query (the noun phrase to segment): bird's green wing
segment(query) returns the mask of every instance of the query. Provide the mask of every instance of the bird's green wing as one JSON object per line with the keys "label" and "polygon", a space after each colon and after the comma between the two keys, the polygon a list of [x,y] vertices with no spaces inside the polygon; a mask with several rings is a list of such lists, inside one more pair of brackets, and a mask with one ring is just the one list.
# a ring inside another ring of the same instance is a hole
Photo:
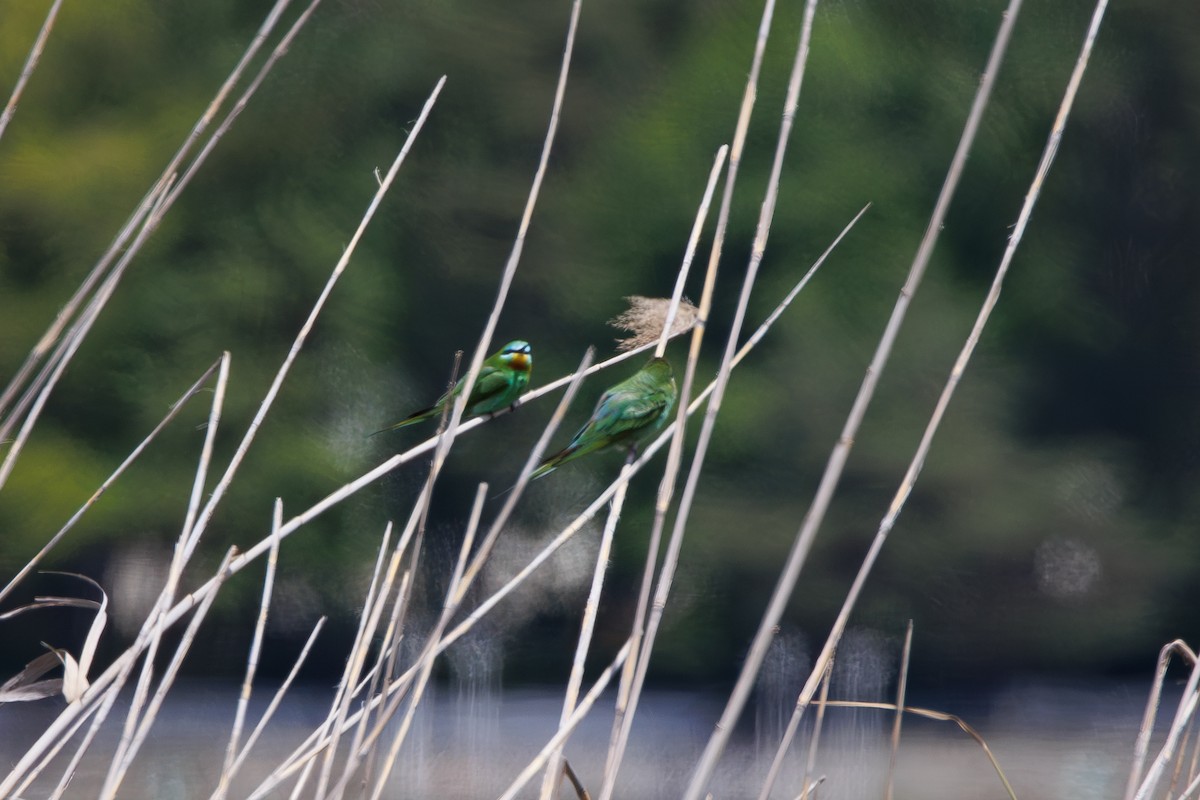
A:
{"label": "bird's green wing", "polygon": [[671,400],[664,391],[655,391],[648,393],[629,391],[620,391],[606,395],[601,401],[594,416],[594,432],[613,441],[627,435],[638,432],[658,422],[670,406]]}
{"label": "bird's green wing", "polygon": [[563,464],[589,453],[615,445],[628,446],[645,434],[660,427],[670,412],[676,397],[676,387],[668,364],[662,359],[652,359],[648,366],[626,380],[608,389],[600,398],[589,420],[575,435],[566,448],[546,458],[532,476],[541,477]]}
{"label": "bird's green wing", "polygon": [[507,388],[509,381],[502,370],[484,365],[481,369],[471,393],[471,399],[472,403],[491,397],[502,392]]}
{"label": "bird's green wing", "polygon": [[511,404],[511,400],[506,399],[507,395],[513,384],[512,370],[494,368],[485,365],[481,370],[471,393],[467,411],[471,414],[483,414],[490,413]]}

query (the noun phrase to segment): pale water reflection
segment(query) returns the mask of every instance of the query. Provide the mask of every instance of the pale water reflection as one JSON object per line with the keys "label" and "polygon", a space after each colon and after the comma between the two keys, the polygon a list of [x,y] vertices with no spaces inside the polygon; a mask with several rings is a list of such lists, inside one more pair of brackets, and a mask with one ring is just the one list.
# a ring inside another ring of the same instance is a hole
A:
{"label": "pale water reflection", "polygon": [[[1073,797],[1117,798],[1122,793],[1145,696],[1144,687],[1119,685],[1088,687],[1030,684],[981,698],[910,698],[911,703],[958,713],[985,737],[1021,800]],[[395,797],[461,800],[499,796],[553,733],[560,712],[561,695],[548,691],[500,691],[483,684],[470,689],[433,688],[398,759],[393,782]],[[173,692],[151,738],[119,794],[135,800],[207,797],[215,784],[236,703],[234,689],[191,684]],[[639,710],[617,796],[650,800],[679,797],[721,709],[720,697],[657,691],[647,696]],[[952,724],[907,717],[897,763],[895,798],[962,800],[1005,797],[1004,791],[982,749]],[[813,777],[824,777],[817,796],[824,799],[882,797],[889,755],[891,713],[829,710]],[[230,797],[246,797],[264,776],[323,719],[330,691],[311,687],[297,692],[285,703]],[[791,707],[746,723],[712,787],[715,798],[754,797],[772,758],[781,720]],[[568,744],[567,757],[586,787],[595,794],[599,788],[611,717],[612,701],[606,696]],[[10,764],[57,711],[50,704],[0,707],[0,757]],[[95,797],[117,735],[102,735],[65,797]],[[792,798],[799,795],[809,751],[807,724],[790,752],[773,797]],[[23,796],[29,799],[48,797],[62,767],[47,770],[48,779]],[[252,703],[249,725],[261,714],[269,693],[260,689],[263,699]],[[536,780],[523,796],[536,796]],[[271,796],[288,797],[290,787]],[[769,730],[757,730],[767,718]]]}

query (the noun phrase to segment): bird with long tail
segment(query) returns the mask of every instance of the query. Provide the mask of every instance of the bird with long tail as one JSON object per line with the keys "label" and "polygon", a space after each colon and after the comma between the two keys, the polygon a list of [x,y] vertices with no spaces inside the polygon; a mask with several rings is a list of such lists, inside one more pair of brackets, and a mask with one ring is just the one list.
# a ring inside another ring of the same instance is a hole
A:
{"label": "bird with long tail", "polygon": [[659,356],[651,359],[638,373],[606,390],[600,398],[589,420],[575,435],[566,448],[546,458],[531,475],[531,479],[543,477],[563,464],[590,453],[615,446],[634,453],[642,441],[661,428],[668,417],[676,400],[677,392],[672,370],[668,362]]}
{"label": "bird with long tail", "polygon": [[[521,340],[513,340],[484,361],[467,400],[463,414],[464,418],[493,414],[513,405],[525,390],[529,383],[532,367],[531,344]],[[463,390],[467,378],[463,377],[430,407],[416,411],[395,424],[375,432],[371,436],[398,429],[430,419],[440,417],[449,404],[453,403]]]}

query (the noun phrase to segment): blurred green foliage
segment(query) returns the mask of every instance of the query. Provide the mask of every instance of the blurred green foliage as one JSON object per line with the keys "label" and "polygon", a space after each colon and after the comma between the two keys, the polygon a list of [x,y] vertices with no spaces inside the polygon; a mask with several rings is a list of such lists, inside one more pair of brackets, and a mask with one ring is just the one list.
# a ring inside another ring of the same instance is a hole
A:
{"label": "blurred green foliage", "polygon": [[[226,463],[372,194],[438,77],[449,75],[443,95],[279,396],[204,546],[207,560],[265,534],[274,496],[293,515],[420,436],[410,431],[368,442],[364,435],[438,395],[457,350],[474,346],[494,297],[545,132],[570,4],[325,1],[134,264],[58,388],[0,500],[0,566],[11,575],[70,515],[223,349],[232,352],[232,375],[215,465]],[[856,624],[898,635],[906,619],[916,620],[915,681],[1024,670],[1147,671],[1162,641],[1200,638],[1193,616],[1200,513],[1200,214],[1196,196],[1200,107],[1200,6],[1141,0],[1112,6],[1060,152],[996,313],[856,615]],[[691,525],[658,660],[659,679],[710,680],[736,669],[898,292],[958,138],[1004,3],[827,1],[821,4],[774,224],[748,321],[754,327],[862,205],[874,206],[730,385]],[[519,337],[534,343],[536,385],[571,369],[589,343],[607,352],[624,294],[668,294],[713,154],[731,136],[762,7],[748,0],[622,2],[585,4],[558,143],[496,342]],[[198,118],[266,13],[268,3],[113,0],[67,4],[0,149],[0,372],[13,373]],[[1092,11],[1089,2],[1028,0],[926,281],[912,308],[785,626],[821,641],[903,472],[1007,242]],[[182,521],[207,412],[203,394],[58,549],[54,564],[105,580],[128,554],[169,546]],[[288,540],[279,638],[302,637],[318,613],[353,616],[385,521],[404,518],[424,471],[411,464]],[[723,262],[701,377],[711,375],[732,315],[774,146],[801,10],[797,2],[777,9]],[[460,537],[476,481],[508,486],[551,410],[541,402],[462,440],[431,515],[429,603]],[[542,535],[587,502],[589,488],[617,473],[617,457],[580,463],[533,487],[512,535]],[[618,632],[633,607],[656,481],[648,476],[625,513],[602,627]],[[559,681],[575,638],[575,606],[547,597],[537,632],[509,654],[525,675]],[[49,2],[0,0],[0,83],[14,82]],[[259,589],[249,577],[231,584],[215,612],[226,615],[201,666],[236,671],[244,655],[241,606],[255,603]],[[582,420],[594,395],[632,370],[592,379],[566,427]],[[336,668],[348,630],[331,634],[324,666]],[[15,664],[39,649],[33,634]]]}

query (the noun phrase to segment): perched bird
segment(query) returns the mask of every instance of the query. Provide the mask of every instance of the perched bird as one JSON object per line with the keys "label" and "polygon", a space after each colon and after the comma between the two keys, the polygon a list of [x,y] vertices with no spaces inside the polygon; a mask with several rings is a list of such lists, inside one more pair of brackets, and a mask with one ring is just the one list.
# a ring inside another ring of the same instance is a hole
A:
{"label": "perched bird", "polygon": [[540,478],[565,463],[586,454],[610,447],[620,447],[633,452],[643,438],[660,429],[669,415],[676,399],[677,391],[671,367],[665,359],[656,357],[651,359],[641,370],[626,380],[611,387],[601,396],[590,419],[575,435],[568,446],[559,452],[546,458],[532,474],[531,479]]}
{"label": "perched bird", "polygon": [[[514,340],[484,361],[467,401],[463,414],[463,418],[491,414],[512,405],[528,386],[532,368],[531,345],[525,341]],[[395,424],[376,432],[372,436],[440,416],[448,405],[452,403],[461,394],[465,381],[465,376],[431,406],[414,413]]]}

